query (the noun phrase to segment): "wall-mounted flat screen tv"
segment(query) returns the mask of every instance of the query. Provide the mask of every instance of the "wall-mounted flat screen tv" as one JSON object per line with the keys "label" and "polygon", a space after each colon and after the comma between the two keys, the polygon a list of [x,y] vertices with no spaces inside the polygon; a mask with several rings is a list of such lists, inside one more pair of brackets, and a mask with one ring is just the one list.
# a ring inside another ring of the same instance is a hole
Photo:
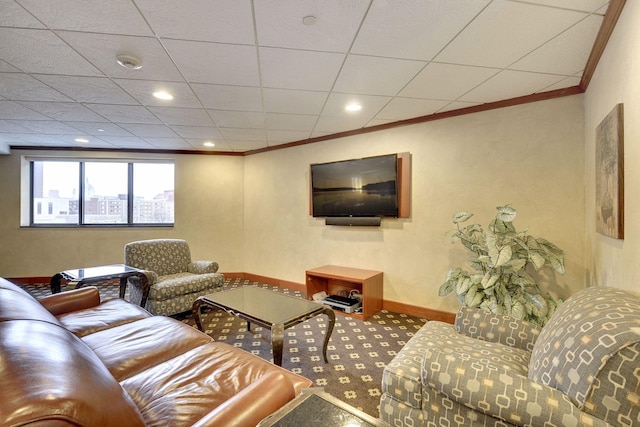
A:
{"label": "wall-mounted flat screen tv", "polygon": [[311,165],[312,205],[312,216],[317,217],[398,217],[398,162],[396,154],[386,155]]}

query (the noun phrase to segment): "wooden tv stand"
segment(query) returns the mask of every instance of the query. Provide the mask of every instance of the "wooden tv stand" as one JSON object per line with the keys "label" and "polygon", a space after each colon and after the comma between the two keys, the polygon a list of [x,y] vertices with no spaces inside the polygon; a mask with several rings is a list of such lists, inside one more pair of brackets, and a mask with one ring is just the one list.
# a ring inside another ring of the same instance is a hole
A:
{"label": "wooden tv stand", "polygon": [[324,291],[329,295],[337,295],[348,296],[349,292],[356,289],[362,296],[362,313],[346,313],[338,310],[334,310],[336,313],[362,320],[366,320],[373,315],[382,309],[383,295],[383,272],[368,270],[328,265],[306,271],[306,293],[307,299],[311,300],[313,294]]}

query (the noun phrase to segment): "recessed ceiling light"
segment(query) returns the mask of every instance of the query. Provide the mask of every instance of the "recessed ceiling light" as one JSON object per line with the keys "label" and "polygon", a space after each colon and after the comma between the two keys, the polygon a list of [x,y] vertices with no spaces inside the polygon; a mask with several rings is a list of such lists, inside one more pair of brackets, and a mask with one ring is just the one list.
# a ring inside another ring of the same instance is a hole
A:
{"label": "recessed ceiling light", "polygon": [[105,130],[101,128],[98,128],[97,131],[100,132],[104,132]]}
{"label": "recessed ceiling light", "polygon": [[207,141],[203,143],[204,146],[209,147],[214,147],[215,145],[215,143],[211,141]]}
{"label": "recessed ceiling light", "polygon": [[118,64],[125,68],[133,70],[137,70],[143,67],[140,60],[133,56],[125,54],[121,54],[116,56],[116,60]]}
{"label": "recessed ceiling light", "polygon": [[355,103],[350,103],[352,104],[348,104],[345,108],[347,111],[354,112],[359,111],[362,109],[362,105]]}
{"label": "recessed ceiling light", "polygon": [[89,141],[88,139],[84,138],[75,138],[75,142],[82,143],[88,143]]}
{"label": "recessed ceiling light", "polygon": [[312,15],[307,15],[309,16],[305,16],[302,20],[303,24],[307,25],[308,26],[314,25],[317,21],[317,19],[316,17]]}
{"label": "recessed ceiling light", "polygon": [[172,100],[173,98],[173,96],[169,93],[165,91],[157,91],[153,93],[153,96],[159,99],[164,100]]}

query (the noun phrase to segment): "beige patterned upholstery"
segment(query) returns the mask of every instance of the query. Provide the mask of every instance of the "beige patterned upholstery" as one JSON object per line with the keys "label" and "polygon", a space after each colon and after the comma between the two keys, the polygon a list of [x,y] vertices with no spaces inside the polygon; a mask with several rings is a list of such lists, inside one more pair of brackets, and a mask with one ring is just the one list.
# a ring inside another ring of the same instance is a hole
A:
{"label": "beige patterned upholstery", "polygon": [[[126,244],[124,251],[124,261],[126,265],[145,270],[149,283],[148,296],[144,307],[153,314],[160,315],[171,315],[191,310],[193,302],[198,296],[205,295],[221,289],[224,283],[224,275],[217,273],[218,263],[211,261],[198,261],[192,262],[189,246],[185,240],[175,239],[156,239],[133,242]],[[142,301],[144,291],[136,276],[129,278],[130,300],[136,302]]]}
{"label": "beige patterned upholstery", "polygon": [[457,314],[455,326],[436,321],[425,324],[386,367],[383,374],[380,417],[393,426],[507,426],[511,425],[578,426],[640,426],[640,298],[627,292],[607,287],[592,287],[575,294],[562,304],[544,327],[462,306]]}

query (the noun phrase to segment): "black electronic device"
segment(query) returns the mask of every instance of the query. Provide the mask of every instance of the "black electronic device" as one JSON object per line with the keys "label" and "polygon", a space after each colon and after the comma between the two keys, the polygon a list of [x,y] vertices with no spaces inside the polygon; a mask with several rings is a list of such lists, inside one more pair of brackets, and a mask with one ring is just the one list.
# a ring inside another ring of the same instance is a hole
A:
{"label": "black electronic device", "polygon": [[322,303],[330,306],[335,309],[349,313],[353,313],[357,311],[362,305],[361,299],[342,297],[344,296],[333,295],[329,295],[322,301]]}
{"label": "black electronic device", "polygon": [[[399,213],[398,184],[398,154],[390,154],[379,156],[317,164],[311,164],[312,208],[312,216],[317,217],[340,217],[344,218],[359,217],[398,217]],[[335,225],[359,225],[355,220],[353,223]]]}

